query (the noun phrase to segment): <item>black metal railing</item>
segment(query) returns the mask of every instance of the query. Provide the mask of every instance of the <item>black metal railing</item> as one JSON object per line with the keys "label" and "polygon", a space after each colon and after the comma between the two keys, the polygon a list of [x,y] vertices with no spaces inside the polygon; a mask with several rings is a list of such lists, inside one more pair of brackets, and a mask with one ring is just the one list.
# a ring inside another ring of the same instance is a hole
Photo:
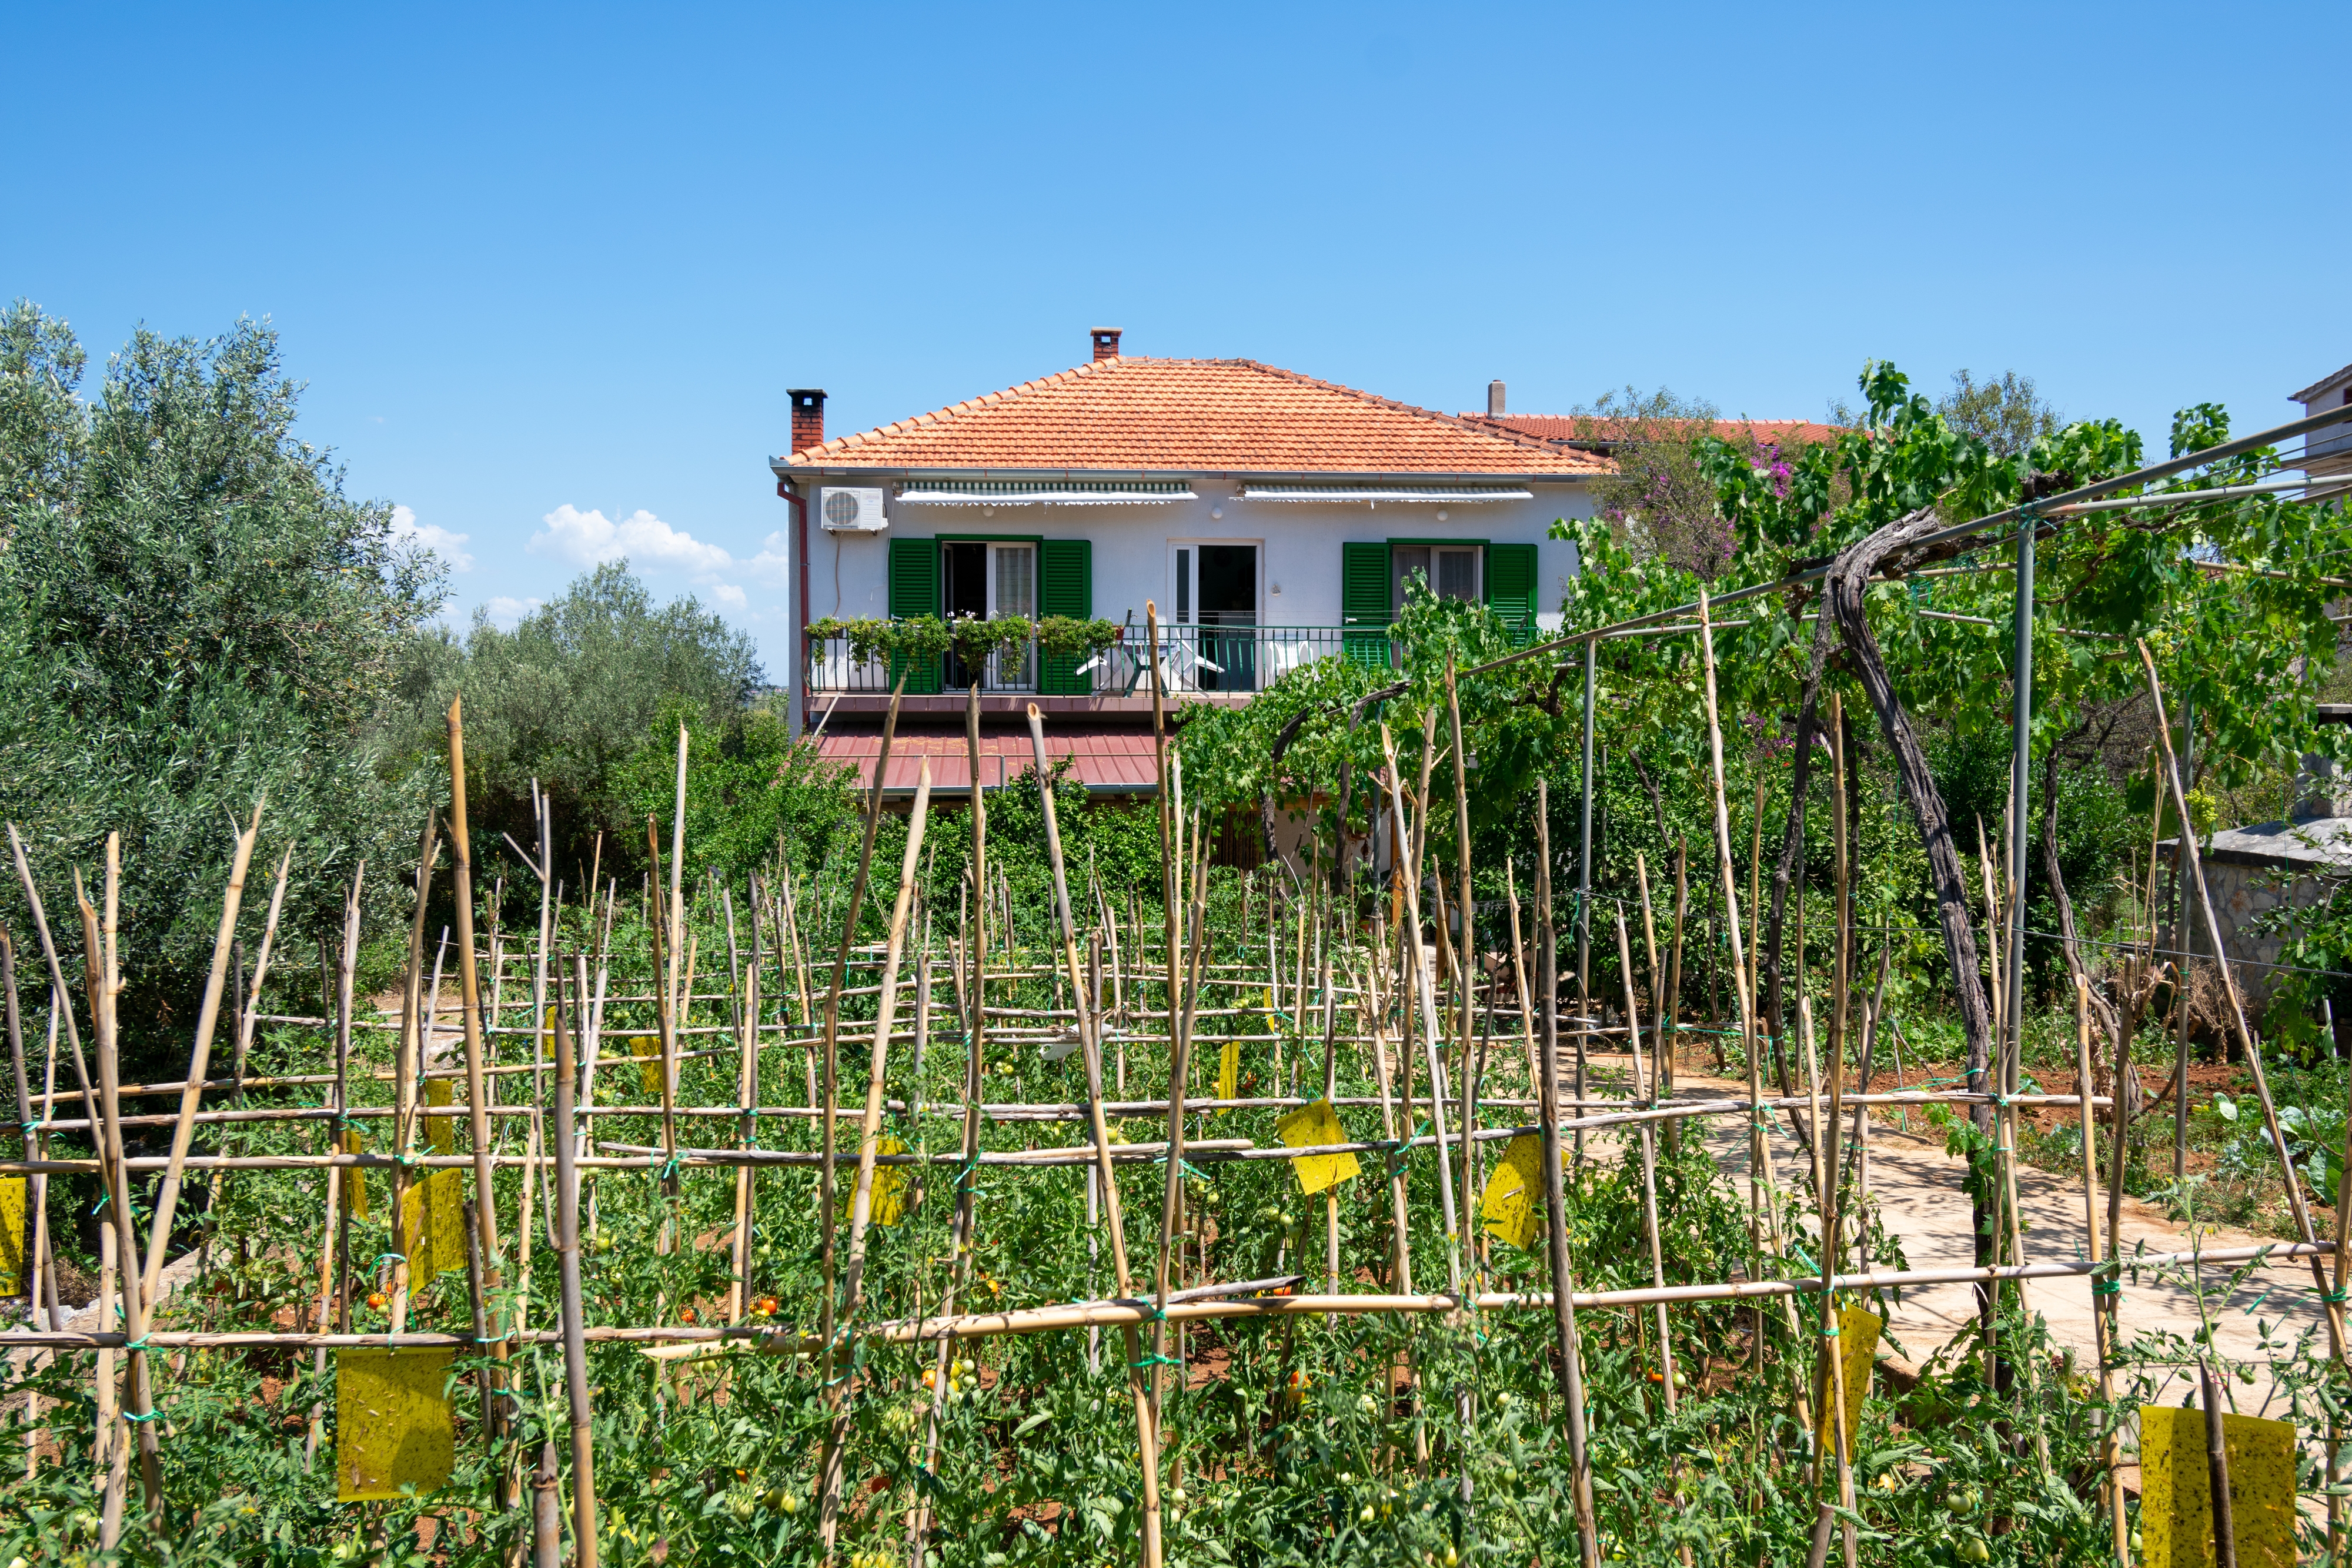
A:
{"label": "black metal railing", "polygon": [[[1253,694],[1308,662],[1337,655],[1375,667],[1389,667],[1395,658],[1385,629],[1319,626],[1171,625],[1160,631],[1163,685],[1172,694]],[[1024,648],[991,654],[981,673],[983,692],[1092,695],[1144,695],[1150,692],[1145,641],[1140,627],[1129,627],[1118,643],[1097,654],[1049,654],[1032,642]],[[888,695],[900,673],[887,653],[856,660],[845,633],[812,642],[807,688],[812,693]],[[908,692],[960,690],[971,684],[971,671],[952,653],[927,659],[907,673]]]}

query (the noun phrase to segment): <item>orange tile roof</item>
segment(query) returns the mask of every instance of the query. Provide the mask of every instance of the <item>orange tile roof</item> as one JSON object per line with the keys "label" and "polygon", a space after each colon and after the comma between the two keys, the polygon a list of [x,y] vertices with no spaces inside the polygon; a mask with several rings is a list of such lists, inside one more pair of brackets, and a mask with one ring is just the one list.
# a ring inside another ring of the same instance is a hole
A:
{"label": "orange tile roof", "polygon": [[868,432],[840,437],[778,460],[778,469],[1055,471],[1485,475],[1577,476],[1612,472],[1608,460],[1249,361],[1117,358],[1099,361]]}
{"label": "orange tile roof", "polygon": [[[1464,421],[1551,444],[1578,443],[1589,445],[1605,445],[1621,439],[1627,421],[1565,415],[1465,413]],[[1787,445],[1828,444],[1843,434],[1839,427],[1801,420],[1729,420],[1711,422],[1713,434],[1729,441],[1748,439]]]}

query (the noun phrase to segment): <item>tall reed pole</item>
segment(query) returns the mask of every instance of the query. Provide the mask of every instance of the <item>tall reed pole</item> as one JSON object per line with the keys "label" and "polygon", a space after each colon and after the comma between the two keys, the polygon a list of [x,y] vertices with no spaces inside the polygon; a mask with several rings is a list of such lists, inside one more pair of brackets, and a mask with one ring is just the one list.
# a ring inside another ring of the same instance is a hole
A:
{"label": "tall reed pole", "polygon": [[[892,912],[869,1056],[867,1090],[860,1126],[856,1170],[850,1202],[849,1244],[842,1273],[839,1332],[851,1334],[863,1297],[864,1270],[872,1208],[872,1192],[887,1075],[888,1047],[896,1018],[898,979],[926,828],[931,785],[929,760],[922,758],[902,858],[900,880]],[[833,1379],[826,1395],[833,1409],[821,1460],[821,1534],[829,1554],[835,1543],[842,1508],[845,1449],[856,1392],[854,1375],[845,1373]],[[825,1164],[835,1163],[829,1149]]]}
{"label": "tall reed pole", "polygon": [[[838,1102],[838,1038],[840,1000],[868,881],[897,721],[909,671],[902,671],[887,710],[867,803],[858,863],[850,889],[823,1019],[820,1123],[822,1158],[819,1169],[821,1306],[820,1316],[825,1378],[833,1378],[835,1354],[835,1146]],[[828,1537],[826,1548],[829,1560],[833,1544]]]}
{"label": "tall reed pole", "polygon": [[[1410,951],[1421,1016],[1421,1040],[1431,1086],[1430,1110],[1438,1155],[1437,1166],[1444,1228],[1447,1239],[1449,1290],[1458,1296],[1464,1290],[1454,1186],[1451,1166],[1438,1050],[1439,1012],[1427,947],[1420,941],[1418,857],[1421,846],[1407,831],[1399,793],[1391,791],[1390,799],[1397,842],[1411,845],[1411,851],[1398,861],[1405,875],[1405,905],[1412,927],[1403,934]],[[1399,772],[1392,735],[1383,720],[1381,727],[1385,763],[1392,779]],[[1424,763],[1427,759],[1429,729],[1425,727]],[[1427,779],[1425,768],[1423,780],[1425,800]]]}
{"label": "tall reed pole", "polygon": [[[493,1194],[491,1124],[485,1074],[479,983],[476,950],[470,837],[461,698],[454,696],[446,713],[452,799],[450,821],[459,973],[463,1007],[463,1036],[477,1203],[473,1208],[486,1287],[493,1291],[502,1287],[499,1240]],[[501,1333],[494,1344],[494,1386],[503,1389],[507,1384],[508,1338]]]}
{"label": "tall reed pole", "polygon": [[[77,902],[82,923],[103,1110],[101,1167],[108,1173],[107,1212],[120,1262],[129,1365],[129,1410],[123,1417],[135,1425],[143,1496],[151,1525],[161,1526],[163,1508],[151,1355],[146,1348],[152,1303],[143,1288],[120,1112],[119,1023],[116,1009],[120,980],[117,948],[120,873],[120,834],[110,832],[107,840],[104,923],[78,887]],[[101,1511],[101,1547],[110,1551],[120,1541],[129,1448],[118,1437],[110,1447]]]}
{"label": "tall reed pole", "polygon": [[[1759,1063],[1754,1008],[1754,983],[1743,945],[1730,836],[1708,592],[1701,585],[1698,601],[1710,768],[1717,842],[1734,984],[1733,988],[1746,1062],[1750,1110],[1748,1116],[1751,1265],[1761,1278],[1766,1149]],[[1756,1358],[1761,1366],[1763,1313],[1756,1313]],[[1751,858],[1751,875],[1761,855]]]}
{"label": "tall reed pole", "polygon": [[[1065,966],[1070,981],[1087,1084],[1088,1108],[1102,1193],[1105,1223],[1109,1232],[1119,1293],[1129,1297],[1133,1290],[1120,1201],[1103,1105],[1100,1043],[1085,992],[1055,803],[1045,758],[1042,717],[1034,704],[1030,704],[1028,715]],[[1139,1337],[1131,1322],[1123,1329],[1130,1392],[1136,1413],[1143,1497],[1143,1568],[1162,1568],[1158,1431],[1152,1396],[1143,1377]],[[1171,1150],[1171,1169],[1181,1152]],[[1173,995],[1172,972],[1168,986]]]}
{"label": "tall reed pole", "polygon": [[[2229,959],[2217,942],[2216,964],[2230,1007],[2230,1020],[2242,1046],[2258,1094],[2271,1145],[2277,1159],[2300,1240],[2315,1246],[2314,1228],[2301,1181],[2283,1135],[2258,1045],[2248,1026]],[[2179,839],[2208,930],[2218,933],[2219,927],[2189,815],[2185,787],[2166,725],[2160,688],[2147,644],[2142,640],[2137,644],[2156,710],[2157,732],[2165,752],[2167,781],[2183,828]],[[2309,1260],[2329,1332],[2331,1353],[2340,1376],[2347,1373],[2344,1311],[2342,1298],[2331,1291],[2324,1260],[2315,1251]]]}
{"label": "tall reed pole", "polygon": [[[575,1165],[574,1064],[572,1030],[564,1009],[559,1009],[555,1022],[555,1143],[562,1330],[572,1458],[574,1561],[578,1568],[598,1568],[599,1550],[593,1441],[593,1407],[584,1352],[584,1313],[581,1271],[579,1185]],[[574,954],[572,995],[575,1017],[589,989],[586,955]]]}
{"label": "tall reed pole", "polygon": [[[144,1299],[153,1301],[160,1289],[164,1250],[170,1238],[195,1115],[208,1072],[209,1057],[226,978],[246,877],[257,833],[263,808],[257,803],[250,824],[237,838],[224,898],[212,963],[199,1011],[186,1087],[183,1092],[170,1153],[170,1163],[155,1200],[142,1288]],[[286,869],[292,852],[289,847],[279,868],[277,897],[273,899],[270,925],[274,936],[275,917],[284,892]],[[268,943],[266,937],[260,962],[267,966]]]}

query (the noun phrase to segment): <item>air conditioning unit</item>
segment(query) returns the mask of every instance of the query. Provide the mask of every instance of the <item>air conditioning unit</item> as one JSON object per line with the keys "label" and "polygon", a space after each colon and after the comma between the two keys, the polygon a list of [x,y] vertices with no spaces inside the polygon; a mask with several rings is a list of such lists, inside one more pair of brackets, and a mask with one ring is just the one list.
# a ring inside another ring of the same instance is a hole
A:
{"label": "air conditioning unit", "polygon": [[818,507],[822,528],[830,533],[877,533],[887,528],[884,508],[884,491],[878,487],[820,487]]}

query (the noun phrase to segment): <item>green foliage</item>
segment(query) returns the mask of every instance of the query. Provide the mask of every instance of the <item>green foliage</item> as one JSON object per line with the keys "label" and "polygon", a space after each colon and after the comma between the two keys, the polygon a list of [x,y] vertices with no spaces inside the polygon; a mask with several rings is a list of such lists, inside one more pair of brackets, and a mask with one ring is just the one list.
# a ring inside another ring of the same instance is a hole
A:
{"label": "green foliage", "polygon": [[1719,511],[1715,486],[1701,463],[1697,437],[1712,434],[1720,412],[1710,402],[1676,396],[1664,387],[1646,395],[1629,386],[1572,411],[1576,438],[1609,454],[1616,469],[1593,486],[1601,516],[1642,555],[1661,555],[1679,567],[1712,580],[1728,564],[1734,542]]}
{"label": "green foliage", "polygon": [[[1402,652],[1397,670],[1367,667],[1338,654],[1291,670],[1244,707],[1195,711],[1180,737],[1189,799],[1209,806],[1255,811],[1270,798],[1284,804],[1328,796],[1320,833],[1327,855],[1337,843],[1335,780],[1343,759],[1364,779],[1383,764],[1379,724],[1388,724],[1408,775],[1417,769],[1424,716],[1437,714],[1437,746],[1448,747],[1444,683],[1449,656],[1457,671],[1505,656],[1518,648],[1511,625],[1484,604],[1438,597],[1416,580],[1388,639]],[[1566,733],[1555,673],[1537,660],[1456,682],[1468,757],[1465,761],[1474,822],[1509,810]],[[1351,724],[1367,694],[1401,681],[1406,689]],[[1454,841],[1452,812],[1433,816],[1438,841]],[[1351,821],[1360,820],[1371,795],[1360,787],[1350,809]],[[1276,740],[1296,725],[1288,748],[1276,755]],[[1451,772],[1440,773],[1439,785],[1451,795]]]}
{"label": "green foliage", "polygon": [[[452,696],[463,695],[470,809],[479,859],[496,854],[501,830],[528,848],[537,837],[530,802],[533,781],[554,800],[560,860],[589,859],[595,833],[606,834],[606,862],[636,863],[644,844],[643,793],[632,775],[641,751],[672,754],[677,719],[717,736],[739,727],[761,675],[751,641],[686,596],[660,607],[623,561],[599,566],[507,632],[478,612],[463,638],[440,631],[420,637],[406,650],[396,695],[383,721],[388,741],[419,767],[446,757],[446,711]],[[667,824],[669,791],[663,789],[658,815]]]}
{"label": "green foliage", "polygon": [[636,828],[628,847],[641,859],[647,820],[656,824],[662,855],[669,854],[669,830],[676,800],[676,739],[678,727],[688,732],[685,828],[686,874],[710,877],[742,895],[751,873],[782,864],[816,866],[845,849],[854,853],[860,828],[861,804],[855,768],[824,761],[813,743],[794,737],[785,718],[766,709],[727,714],[717,723],[675,701],[653,727],[651,739],[616,770],[614,791]]}
{"label": "green foliage", "polygon": [[[431,783],[427,770],[370,746],[368,726],[392,684],[404,646],[442,600],[435,558],[394,535],[389,506],[350,499],[329,456],[295,437],[299,387],[282,377],[275,333],[252,320],[205,343],[140,332],[110,364],[95,400],[76,396],[86,359],[67,326],[18,300],[0,321],[0,812],[22,826],[60,944],[80,946],[65,889],[73,866],[99,878],[106,835],[122,834],[123,904],[135,912],[121,965],[132,988],[122,1011],[136,1047],[152,1027],[184,1042],[189,993],[209,955],[237,823],[268,800],[248,908],[281,851],[296,847],[288,938],[299,941],[340,919],[340,894],[361,859],[384,865],[419,831]],[[14,880],[7,900],[20,953],[37,949]]]}
{"label": "green foliage", "polygon": [[1123,632],[1119,622],[1102,619],[1087,621],[1051,614],[1034,622],[1016,614],[993,617],[958,616],[944,623],[936,616],[924,614],[893,619],[823,617],[810,624],[812,647],[835,638],[845,639],[853,663],[919,663],[952,650],[967,664],[979,666],[993,654],[1020,653],[1034,640],[1047,655],[1097,654],[1118,643]]}
{"label": "green foliage", "polygon": [[2011,371],[1979,383],[1966,369],[1954,372],[1952,390],[1937,402],[1937,411],[1951,427],[1980,441],[1999,456],[2015,456],[2030,451],[2036,441],[2055,435],[2067,423],[2039,393],[2033,379]]}

